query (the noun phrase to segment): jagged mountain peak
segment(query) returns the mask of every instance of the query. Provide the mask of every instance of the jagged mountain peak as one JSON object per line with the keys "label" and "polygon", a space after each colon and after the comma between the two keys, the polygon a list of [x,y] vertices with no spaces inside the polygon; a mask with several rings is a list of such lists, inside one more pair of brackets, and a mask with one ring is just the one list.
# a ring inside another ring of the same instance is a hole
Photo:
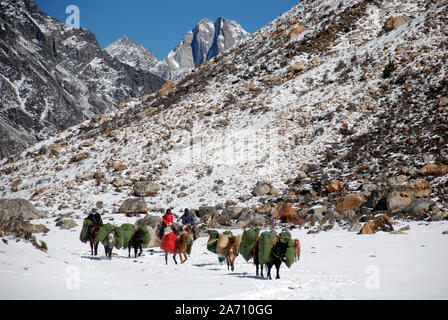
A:
{"label": "jagged mountain peak", "polygon": [[204,62],[209,60],[243,40],[249,35],[236,21],[228,20],[221,16],[214,22],[208,18],[201,19],[186,35],[167,56],[163,61],[159,61],[150,50],[133,42],[127,37],[121,38],[109,46],[105,49],[108,53],[122,62],[137,68],[141,68],[154,73],[166,79],[174,80],[178,80],[199,66]]}

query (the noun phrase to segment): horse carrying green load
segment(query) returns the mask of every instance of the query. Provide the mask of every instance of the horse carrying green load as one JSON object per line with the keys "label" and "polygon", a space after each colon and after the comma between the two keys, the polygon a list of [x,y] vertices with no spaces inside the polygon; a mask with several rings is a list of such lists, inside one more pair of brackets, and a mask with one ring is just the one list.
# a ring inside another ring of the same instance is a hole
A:
{"label": "horse carrying green load", "polygon": [[89,224],[90,226],[93,222],[91,220],[87,219],[85,219],[83,225],[82,229],[80,233],[80,241],[84,243],[85,243],[89,240],[88,237],[88,233],[87,235]]}
{"label": "horse carrying green load", "polygon": [[279,241],[284,244],[287,244],[286,259],[285,264],[289,269],[294,262],[295,249],[294,246],[294,240],[293,240],[289,231],[284,231],[279,234]]}
{"label": "horse carrying green load", "polygon": [[219,236],[219,232],[215,230],[210,230],[209,233],[210,235],[207,244],[207,250],[211,252],[216,254],[217,244]]}
{"label": "horse carrying green load", "polygon": [[120,226],[123,232],[123,242],[122,246],[123,248],[127,248],[133,235],[135,230],[135,226],[132,224],[125,223]]}
{"label": "horse carrying green load", "polygon": [[251,230],[245,230],[243,233],[241,242],[240,247],[240,252],[245,260],[248,261],[251,259],[254,245],[255,245],[256,239],[258,235],[260,230],[258,229],[253,229]]}
{"label": "horse carrying green load", "polygon": [[271,262],[273,259],[272,250],[274,246],[274,242],[276,237],[276,232],[274,231],[265,231],[260,234],[258,246],[258,250],[259,264],[262,265]]}

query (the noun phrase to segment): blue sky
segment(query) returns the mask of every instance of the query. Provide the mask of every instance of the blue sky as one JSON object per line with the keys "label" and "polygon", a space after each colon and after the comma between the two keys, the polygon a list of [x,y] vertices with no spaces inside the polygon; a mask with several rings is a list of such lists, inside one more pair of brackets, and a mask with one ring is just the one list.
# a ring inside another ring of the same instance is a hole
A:
{"label": "blue sky", "polygon": [[152,50],[159,59],[163,59],[201,19],[208,18],[215,21],[218,16],[237,21],[246,31],[253,33],[274,19],[294,6],[299,1],[295,0],[282,0],[278,1],[266,0],[223,0],[219,1],[207,0],[182,1],[178,0],[165,1],[145,0],[130,0],[126,1],[112,0],[35,0],[41,10],[63,22],[67,20],[66,8],[70,5],[77,5],[80,11],[80,26],[94,32],[102,49],[123,35],[125,35]]}

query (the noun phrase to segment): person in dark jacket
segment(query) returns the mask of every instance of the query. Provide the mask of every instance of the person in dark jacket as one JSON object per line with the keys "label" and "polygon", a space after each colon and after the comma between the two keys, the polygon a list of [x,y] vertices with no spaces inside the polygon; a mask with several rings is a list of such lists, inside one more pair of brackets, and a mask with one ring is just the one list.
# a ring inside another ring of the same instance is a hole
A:
{"label": "person in dark jacket", "polygon": [[90,234],[95,225],[102,226],[103,226],[103,222],[101,216],[94,207],[91,211],[91,212],[87,218],[85,219],[94,222],[88,226],[87,234],[90,236]]}
{"label": "person in dark jacket", "polygon": [[196,238],[195,221],[193,214],[190,213],[188,208],[186,208],[182,217],[181,216],[181,221],[184,226],[191,225],[193,231],[194,237],[195,240]]}

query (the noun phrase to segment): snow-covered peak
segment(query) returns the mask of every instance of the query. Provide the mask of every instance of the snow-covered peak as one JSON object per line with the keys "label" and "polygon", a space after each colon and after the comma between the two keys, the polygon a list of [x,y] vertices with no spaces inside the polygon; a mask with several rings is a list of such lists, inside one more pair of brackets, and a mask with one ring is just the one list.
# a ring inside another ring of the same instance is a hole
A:
{"label": "snow-covered peak", "polygon": [[242,28],[236,21],[227,20],[220,16],[214,23],[208,18],[203,19],[190,31],[189,31],[179,44],[169,53],[166,59],[158,63],[151,71],[167,79],[178,80],[205,62],[210,60],[221,53],[248,37],[249,33]]}
{"label": "snow-covered peak", "polygon": [[124,35],[116,41],[105,48],[105,51],[113,57],[117,59],[121,62],[129,65],[137,69],[140,69],[144,71],[150,71],[159,61],[152,51],[137,42],[133,42],[130,38]]}

